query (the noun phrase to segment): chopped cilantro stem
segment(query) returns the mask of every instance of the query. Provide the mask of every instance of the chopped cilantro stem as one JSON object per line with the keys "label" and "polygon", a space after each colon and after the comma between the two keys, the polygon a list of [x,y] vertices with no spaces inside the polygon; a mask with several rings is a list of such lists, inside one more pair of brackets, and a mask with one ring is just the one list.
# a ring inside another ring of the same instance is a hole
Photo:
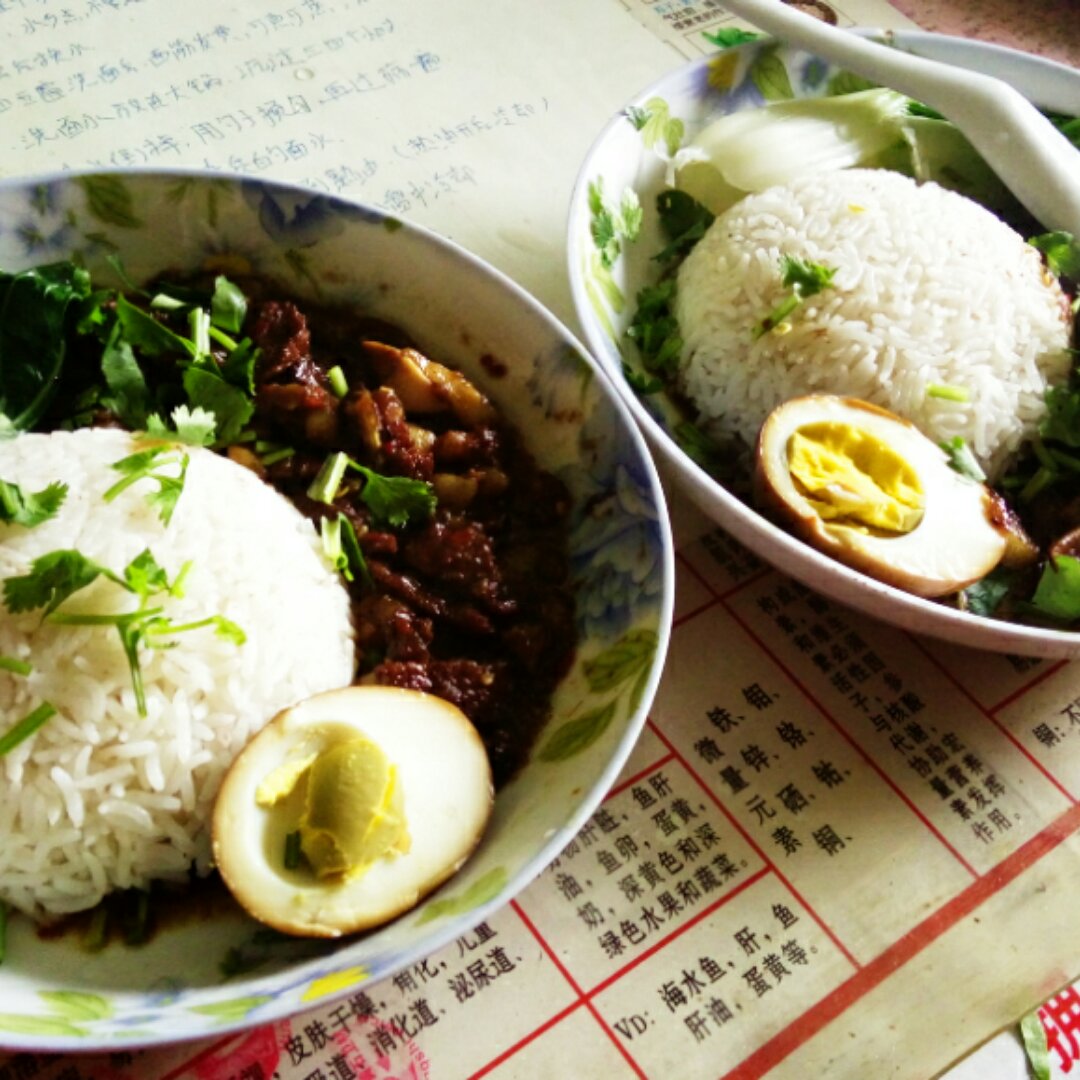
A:
{"label": "chopped cilantro stem", "polygon": [[48,702],[43,702],[19,721],[0,737],[0,757],[5,755],[36,732],[45,723],[57,713],[57,709]]}
{"label": "chopped cilantro stem", "polygon": [[233,338],[211,323],[207,328],[208,336],[226,349],[230,353],[238,348],[238,343]]}
{"label": "chopped cilantro stem", "polygon": [[264,466],[269,466],[279,461],[284,460],[294,455],[296,451],[290,447],[284,447],[261,456],[261,461]]}
{"label": "chopped cilantro stem", "polygon": [[287,834],[285,838],[284,851],[283,858],[284,868],[288,870],[294,870],[299,866],[301,853],[301,833],[297,830]]}
{"label": "chopped cilantro stem", "polygon": [[[148,479],[157,483],[157,490],[147,494],[146,501],[156,509],[163,524],[169,525],[185,483],[190,457],[187,453],[180,453],[171,446],[159,447],[139,451],[112,464],[113,469],[125,474],[122,479],[108,489],[102,496],[105,502],[111,502],[126,489],[142,479]],[[174,476],[159,471],[163,466],[178,465],[178,474]]]}
{"label": "chopped cilantro stem", "polygon": [[91,915],[88,927],[82,939],[82,945],[87,951],[97,952],[104,948],[107,940],[108,922],[108,909],[105,903],[101,902],[94,909]]}
{"label": "chopped cilantro stem", "polygon": [[129,912],[124,920],[123,936],[126,944],[131,945],[143,944],[149,937],[149,922],[150,894],[145,890],[134,890],[134,909]]}
{"label": "chopped cilantro stem", "polygon": [[29,676],[33,671],[33,665],[28,662],[20,660],[14,657],[0,655],[0,670],[5,670],[17,675],[24,676]]}
{"label": "chopped cilantro stem", "polygon": [[344,398],[348,392],[348,384],[341,366],[336,365],[329,370],[327,374],[331,389],[338,398]]}
{"label": "chopped cilantro stem", "polygon": [[837,269],[785,255],[780,256],[781,284],[791,292],[754,328],[753,335],[756,339],[775,329],[807,298],[815,295],[831,285]]}
{"label": "chopped cilantro stem", "polygon": [[927,396],[932,398],[957,402],[966,402],[970,400],[970,393],[966,388],[944,384],[933,384],[927,387]]}
{"label": "chopped cilantro stem", "polygon": [[337,452],[330,455],[324,462],[315,478],[307,491],[308,497],[316,501],[332,504],[337,495],[349,463],[349,456],[343,452]]}

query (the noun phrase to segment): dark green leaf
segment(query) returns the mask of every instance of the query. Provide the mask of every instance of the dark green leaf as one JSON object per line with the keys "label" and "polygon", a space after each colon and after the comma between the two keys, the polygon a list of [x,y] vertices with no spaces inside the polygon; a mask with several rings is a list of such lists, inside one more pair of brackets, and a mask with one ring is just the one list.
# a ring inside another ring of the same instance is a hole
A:
{"label": "dark green leaf", "polygon": [[43,702],[0,736],[0,757],[5,755],[36,732],[39,728],[56,714],[57,710],[49,702]]}
{"label": "dark green leaf", "polygon": [[1047,413],[1040,425],[1040,433],[1044,439],[1055,440],[1074,448],[1080,448],[1080,388],[1072,386],[1050,387],[1046,394]]}
{"label": "dark green leaf", "polygon": [[429,518],[435,509],[436,499],[432,486],[427,482],[404,477],[387,477],[351,460],[348,465],[363,476],[365,480],[359,496],[378,521],[399,528]]}
{"label": "dark green leaf", "polygon": [[964,609],[974,614],[985,617],[992,617],[1012,587],[1014,576],[1010,571],[998,569],[963,590],[962,595]]}
{"label": "dark green leaf", "polygon": [[33,527],[55,516],[68,494],[68,485],[61,482],[53,482],[37,493],[25,493],[19,485],[0,480],[0,521],[27,527]]}
{"label": "dark green leaf", "polygon": [[211,320],[214,325],[230,333],[240,333],[247,310],[247,301],[242,291],[225,277],[220,274],[215,280],[215,287],[211,302]]}
{"label": "dark green leaf", "polygon": [[122,328],[122,337],[128,344],[149,356],[176,355],[194,357],[195,351],[192,341],[175,333],[152,315],[129,301],[122,294],[117,296],[116,307],[117,317]]}
{"label": "dark green leaf", "polygon": [[244,391],[228,382],[217,372],[189,365],[183,376],[183,385],[192,409],[201,408],[214,415],[217,425],[217,444],[226,445],[233,443],[255,411],[253,403]]}
{"label": "dark green leaf", "polygon": [[1080,618],[1080,560],[1072,556],[1063,555],[1048,560],[1032,598],[1032,604],[1035,610],[1054,619],[1070,622]]}
{"label": "dark green leaf", "polygon": [[539,760],[552,763],[564,761],[583,751],[600,737],[610,724],[615,714],[615,703],[612,701],[563,724],[554,732],[541,749],[538,755]]}
{"label": "dark green leaf", "polygon": [[90,295],[89,274],[68,262],[41,266],[14,274],[0,273],[0,412],[7,416],[16,430],[26,430],[33,426],[45,410],[56,388],[67,351],[68,315],[73,303]]}
{"label": "dark green leaf", "polygon": [[644,288],[637,294],[637,307],[626,334],[637,344],[641,355],[642,363],[648,373],[664,378],[671,378],[678,363],[682,349],[682,341],[674,311],[674,303],[676,291],[676,278],[670,277],[655,285]]}
{"label": "dark green leaf", "polygon": [[222,377],[229,383],[239,388],[249,395],[254,395],[255,390],[254,371],[259,352],[250,339],[245,338],[230,351],[221,367]]}
{"label": "dark green leaf", "polygon": [[8,610],[14,614],[44,607],[46,617],[70,596],[88,586],[103,574],[117,580],[107,569],[88,559],[76,550],[62,549],[40,556],[32,562],[30,572],[24,575],[9,577],[3,581],[3,596]]}
{"label": "dark green leaf", "polygon": [[1058,276],[1064,276],[1080,283],[1080,242],[1069,233],[1061,230],[1032,237],[1028,242],[1042,253],[1051,272]]}
{"label": "dark green leaf", "polygon": [[109,392],[101,397],[101,403],[115,413],[124,425],[133,429],[141,429],[145,424],[150,405],[150,393],[143,373],[136,359],[131,346],[123,337],[121,324],[118,320],[114,325],[104,349],[101,363],[103,376]]}
{"label": "dark green leaf", "polygon": [[649,395],[662,391],[666,384],[660,379],[645,375],[636,371],[623,361],[622,366],[623,374],[627,382],[638,395]]}
{"label": "dark green leaf", "polygon": [[704,234],[716,218],[711,211],[684,192],[677,189],[667,189],[658,195],[656,204],[661,226],[670,242],[654,259],[665,262],[675,257],[686,254]]}
{"label": "dark green leaf", "polygon": [[160,566],[149,549],[146,549],[128,563],[123,572],[124,581],[129,589],[143,600],[154,594],[169,590],[170,586],[166,571]]}

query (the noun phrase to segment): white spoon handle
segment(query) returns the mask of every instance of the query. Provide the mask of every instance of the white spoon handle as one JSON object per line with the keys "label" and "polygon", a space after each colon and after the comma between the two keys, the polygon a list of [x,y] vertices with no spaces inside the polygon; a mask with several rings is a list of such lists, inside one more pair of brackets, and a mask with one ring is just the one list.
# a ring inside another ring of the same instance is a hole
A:
{"label": "white spoon handle", "polygon": [[726,9],[774,36],[929,105],[951,119],[1024,206],[1047,229],[1062,229],[1080,238],[1080,152],[1018,92],[998,79],[899,51],[833,27],[774,0],[723,0]]}

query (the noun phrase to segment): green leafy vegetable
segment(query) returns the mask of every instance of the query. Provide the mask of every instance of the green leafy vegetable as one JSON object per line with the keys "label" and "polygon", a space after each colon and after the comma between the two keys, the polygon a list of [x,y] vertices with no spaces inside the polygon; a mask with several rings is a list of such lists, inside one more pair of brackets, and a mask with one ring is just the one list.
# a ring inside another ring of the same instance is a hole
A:
{"label": "green leafy vegetable", "polygon": [[962,608],[972,613],[985,617],[992,617],[1014,585],[1015,573],[1001,568],[997,568],[962,591]]}
{"label": "green leafy vegetable", "polygon": [[942,450],[947,454],[949,464],[957,473],[979,482],[986,481],[986,475],[979,465],[977,460],[962,436],[956,436],[940,444]]}
{"label": "green leafy vegetable", "polygon": [[56,715],[57,711],[49,702],[43,702],[5,732],[0,738],[0,757],[4,756],[32,735],[51,718]]}
{"label": "green leafy vegetable", "polygon": [[666,189],[658,195],[656,203],[661,225],[670,243],[653,257],[656,261],[667,262],[674,258],[683,256],[702,238],[715,219],[715,215],[703,205],[686,193],[677,189]]}
{"label": "green leafy vegetable", "polygon": [[1070,622],[1080,618],[1080,559],[1067,555],[1062,555],[1048,560],[1031,601],[1035,611],[1053,619]]}
{"label": "green leafy vegetable", "polygon": [[219,371],[193,365],[185,370],[182,381],[190,406],[196,410],[201,409],[214,415],[217,426],[216,442],[220,445],[228,445],[234,441],[254,413],[254,406],[249,395],[241,388],[228,382]]}
{"label": "green leafy vegetable", "polygon": [[1046,1032],[1037,1011],[1025,1015],[1020,1022],[1020,1032],[1026,1056],[1031,1067],[1033,1080],[1052,1080],[1053,1071],[1051,1064]]}
{"label": "green leafy vegetable", "polygon": [[38,267],[12,274],[0,272],[0,409],[15,430],[28,430],[41,417],[55,392],[67,353],[69,310],[91,292],[88,272],[67,261]]}
{"label": "green leafy vegetable", "polygon": [[102,374],[109,392],[101,397],[101,404],[113,411],[125,426],[134,429],[142,428],[145,424],[151,403],[151,395],[144,375],[130,344],[123,336],[123,327],[118,319],[114,324],[104,348],[101,362]]}
{"label": "green leafy vegetable", "polygon": [[659,392],[664,389],[666,384],[661,380],[654,377],[648,376],[636,371],[623,361],[622,368],[624,377],[633,390],[640,395],[649,395]]}
{"label": "green leafy vegetable", "polygon": [[365,480],[359,496],[378,521],[398,528],[402,528],[418,520],[426,520],[434,512],[436,497],[432,486],[427,482],[404,477],[387,477],[351,460],[348,466],[360,473]]}
{"label": "green leafy vegetable", "polygon": [[0,522],[19,525],[30,528],[40,524],[56,515],[68,494],[68,485],[59,481],[51,483],[37,493],[25,493],[18,484],[0,480]]}
{"label": "green leafy vegetable", "polygon": [[169,414],[173,425],[171,429],[163,419],[156,413],[148,417],[146,431],[152,437],[197,446],[209,446],[215,441],[216,421],[214,415],[199,407],[192,409],[185,405],[179,405]]}
{"label": "green leafy vegetable", "polygon": [[[159,446],[136,452],[112,464],[111,468],[123,474],[123,478],[107,490],[102,497],[109,503],[129,487],[143,479],[149,479],[157,485],[157,489],[146,495],[146,500],[157,512],[162,522],[168,526],[170,522],[183,489],[190,457],[170,446]],[[160,470],[178,465],[178,472],[174,475]]]}
{"label": "green leafy vegetable", "polygon": [[222,378],[228,383],[240,389],[250,396],[254,394],[255,388],[254,376],[255,366],[260,352],[249,339],[245,338],[240,343],[232,345],[220,369]]}
{"label": "green leafy vegetable", "polygon": [[[157,648],[169,646],[165,638],[202,628],[213,628],[217,636],[241,645],[246,638],[239,626],[220,615],[214,615],[184,623],[176,623],[164,615],[162,606],[150,606],[154,600],[181,595],[182,582],[191,566],[186,563],[172,583],[148,548],[138,555],[118,574],[85,557],[79,551],[67,549],[52,552],[33,560],[29,574],[5,579],[3,583],[4,600],[12,614],[44,607],[44,618],[58,625],[113,626],[118,632],[129,667],[139,715],[147,715],[139,652],[142,647]],[[58,612],[58,607],[71,596],[90,585],[102,575],[139,599],[134,611],[100,614]]]}
{"label": "green leafy vegetable", "polygon": [[210,307],[211,322],[217,327],[230,333],[240,333],[247,311],[247,301],[241,289],[220,274],[215,280],[215,285]]}
{"label": "green leafy vegetable", "polygon": [[775,329],[807,298],[817,294],[830,285],[837,268],[829,268],[822,265],[786,255],[780,255],[781,283],[790,293],[755,327],[754,336],[759,337]]}
{"label": "green leafy vegetable", "polygon": [[132,348],[138,348],[148,356],[177,355],[195,357],[195,347],[192,341],[178,334],[145,310],[132,303],[122,294],[118,294],[116,300],[116,314],[124,341]]}
{"label": "green leafy vegetable", "polygon": [[1042,253],[1051,272],[1080,282],[1080,242],[1068,232],[1055,231],[1032,237],[1028,242]]}
{"label": "green leafy vegetable", "polygon": [[648,286],[638,292],[636,310],[627,331],[628,336],[636,343],[641,355],[643,365],[648,373],[664,378],[672,378],[682,350],[682,340],[674,310],[674,303],[677,285],[675,277],[669,277],[653,286]]}

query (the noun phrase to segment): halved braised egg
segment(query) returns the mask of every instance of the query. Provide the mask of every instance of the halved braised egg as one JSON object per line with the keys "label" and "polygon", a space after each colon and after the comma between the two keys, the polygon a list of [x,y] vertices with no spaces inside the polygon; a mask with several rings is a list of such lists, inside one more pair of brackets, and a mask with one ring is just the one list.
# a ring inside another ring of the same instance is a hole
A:
{"label": "halved braised egg", "polygon": [[810,395],[785,402],[770,414],[760,432],[756,449],[755,497],[761,509],[811,545],[870,576],[923,597],[938,597],[960,590],[985,576],[1008,553],[1027,551],[1031,544],[988,487],[953,470],[944,451],[905,419],[864,401],[829,395]]}
{"label": "halved braised egg", "polygon": [[315,695],[279,713],[249,743],[233,762],[220,788],[212,819],[212,843],[217,869],[239,903],[255,918],[288,934],[331,938],[378,925],[408,910],[461,867],[480,839],[493,807],[493,783],[487,754],[478,733],[459,709],[434,695],[394,687],[356,686]]}

